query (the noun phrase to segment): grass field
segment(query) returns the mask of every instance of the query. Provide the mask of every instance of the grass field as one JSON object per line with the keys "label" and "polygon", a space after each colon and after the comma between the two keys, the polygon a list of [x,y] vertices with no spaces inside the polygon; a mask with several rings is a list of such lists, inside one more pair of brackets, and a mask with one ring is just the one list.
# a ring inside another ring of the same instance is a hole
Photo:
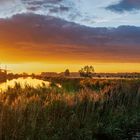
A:
{"label": "grass field", "polygon": [[49,88],[42,84],[42,86],[38,86],[38,88],[34,88],[27,85],[23,90],[19,84],[15,84],[14,88],[9,87],[7,91],[0,94],[0,139],[3,140],[102,140],[106,139],[111,140],[117,140],[126,139],[127,137],[131,138],[131,129],[139,127],[140,121],[140,80],[94,80],[90,79],[70,80],[65,79],[61,80],[62,89],[58,87],[53,81]]}

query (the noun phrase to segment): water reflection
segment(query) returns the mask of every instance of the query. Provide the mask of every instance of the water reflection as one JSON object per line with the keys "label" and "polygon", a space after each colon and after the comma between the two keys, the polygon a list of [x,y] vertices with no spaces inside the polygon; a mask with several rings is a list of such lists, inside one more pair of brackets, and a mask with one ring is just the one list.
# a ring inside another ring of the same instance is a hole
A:
{"label": "water reflection", "polygon": [[7,80],[6,82],[0,84],[0,91],[4,91],[7,90],[8,87],[14,87],[15,85],[15,83],[19,83],[23,89],[25,86],[26,85],[28,85],[33,87],[42,86],[42,83],[44,85],[45,84],[47,86],[51,85],[50,84],[50,82],[45,81],[37,79],[33,79],[29,77],[30,78],[20,78],[11,80]]}

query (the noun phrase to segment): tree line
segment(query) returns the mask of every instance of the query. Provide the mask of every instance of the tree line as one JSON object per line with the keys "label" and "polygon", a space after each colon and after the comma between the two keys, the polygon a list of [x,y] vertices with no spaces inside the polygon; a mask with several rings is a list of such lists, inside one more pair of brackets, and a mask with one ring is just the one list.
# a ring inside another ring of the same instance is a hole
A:
{"label": "tree line", "polygon": [[[81,77],[92,77],[94,74],[95,70],[93,66],[89,66],[87,65],[85,66],[79,70],[79,73]],[[66,69],[64,73],[64,74],[66,77],[70,76],[70,72],[69,69]]]}

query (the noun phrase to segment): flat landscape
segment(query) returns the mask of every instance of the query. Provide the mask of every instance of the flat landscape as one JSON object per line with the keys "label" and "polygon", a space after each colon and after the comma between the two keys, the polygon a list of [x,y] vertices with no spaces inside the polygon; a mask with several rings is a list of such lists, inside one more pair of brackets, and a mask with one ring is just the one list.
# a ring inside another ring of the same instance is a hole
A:
{"label": "flat landscape", "polygon": [[0,140],[140,140],[140,0],[0,0]]}
{"label": "flat landscape", "polygon": [[[1,91],[0,96],[0,139],[5,140],[49,140],[102,140],[104,139],[109,140],[113,140],[130,139],[135,138],[140,131],[140,79],[113,79],[102,79],[84,78],[80,79],[66,78],[60,78],[51,82],[46,86],[45,81],[41,83],[36,87],[32,86],[27,83],[25,84],[24,88],[18,83],[4,91]],[[26,79],[30,80],[33,78],[28,78]],[[58,86],[58,82],[60,86]]]}

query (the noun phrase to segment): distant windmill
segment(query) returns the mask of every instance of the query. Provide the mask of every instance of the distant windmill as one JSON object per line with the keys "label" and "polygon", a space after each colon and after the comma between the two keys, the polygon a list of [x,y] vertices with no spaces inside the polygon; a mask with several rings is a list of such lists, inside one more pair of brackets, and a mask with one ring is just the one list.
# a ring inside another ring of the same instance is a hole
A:
{"label": "distant windmill", "polygon": [[7,65],[5,65],[5,69],[2,69],[1,64],[0,62],[0,72],[3,72],[7,74],[8,71],[11,71],[9,70],[7,70]]}

